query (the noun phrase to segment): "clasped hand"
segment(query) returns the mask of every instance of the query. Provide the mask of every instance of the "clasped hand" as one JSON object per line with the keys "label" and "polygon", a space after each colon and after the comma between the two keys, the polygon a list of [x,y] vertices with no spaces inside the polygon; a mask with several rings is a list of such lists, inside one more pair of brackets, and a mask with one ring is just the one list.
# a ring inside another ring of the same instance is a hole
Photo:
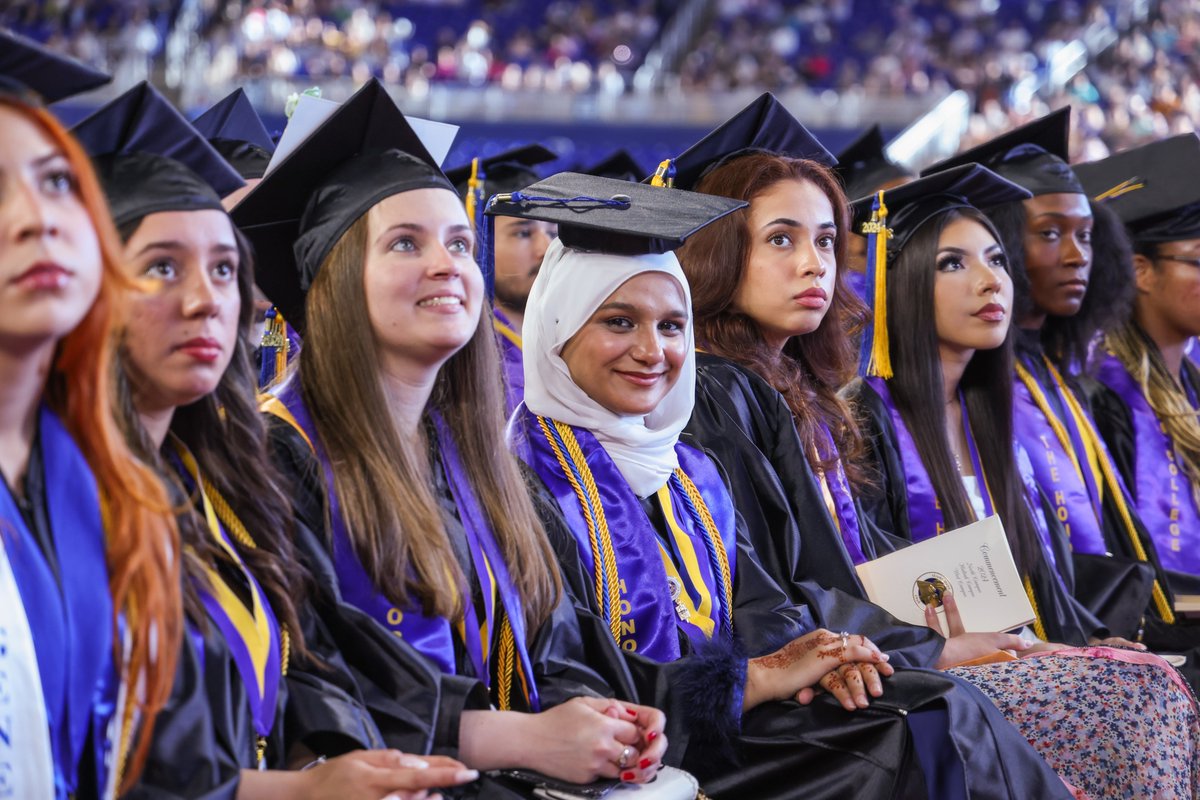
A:
{"label": "clasped hand", "polygon": [[894,670],[887,662],[889,657],[865,636],[858,634],[849,634],[843,637],[824,629],[819,629],[792,641],[776,652],[749,661],[743,707],[747,710],[763,702],[793,698],[799,703],[807,705],[822,691],[827,691],[848,711],[868,707],[869,697],[880,697],[883,691],[882,678],[893,674]]}

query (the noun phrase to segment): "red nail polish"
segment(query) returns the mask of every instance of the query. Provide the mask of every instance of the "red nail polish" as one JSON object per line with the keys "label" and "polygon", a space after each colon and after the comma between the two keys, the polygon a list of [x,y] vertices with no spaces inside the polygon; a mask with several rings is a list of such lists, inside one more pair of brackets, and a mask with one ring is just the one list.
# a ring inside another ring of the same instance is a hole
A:
{"label": "red nail polish", "polygon": [[621,774],[621,779],[626,782],[634,781],[635,776],[634,772],[630,771],[626,771]]}
{"label": "red nail polish", "polygon": [[636,717],[637,715],[636,711],[635,711],[631,709],[625,709],[625,713],[630,716],[632,717]]}
{"label": "red nail polish", "polygon": [[647,758],[643,758],[639,763],[639,768],[644,770],[648,768],[651,764],[651,760]]}
{"label": "red nail polish", "polygon": [[658,735],[658,731],[650,731],[646,737],[648,742],[656,739]]}

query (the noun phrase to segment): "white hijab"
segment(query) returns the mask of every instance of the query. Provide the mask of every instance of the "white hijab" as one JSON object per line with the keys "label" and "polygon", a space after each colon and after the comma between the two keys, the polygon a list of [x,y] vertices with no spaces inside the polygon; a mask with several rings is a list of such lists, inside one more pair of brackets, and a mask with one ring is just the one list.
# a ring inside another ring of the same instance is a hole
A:
{"label": "white hijab", "polygon": [[[535,414],[592,431],[638,497],[649,497],[664,485],[678,464],[674,447],[693,410],[695,390],[695,359],[690,292],[686,278],[674,254],[631,256],[618,256],[574,250],[555,240],[549,247],[527,303],[522,332],[526,406]],[[661,272],[674,278],[682,289],[688,315],[685,336],[686,356],[677,381],[655,410],[646,416],[621,416],[600,405],[575,384],[561,355],[562,349],[612,293],[630,279],[645,272]]]}

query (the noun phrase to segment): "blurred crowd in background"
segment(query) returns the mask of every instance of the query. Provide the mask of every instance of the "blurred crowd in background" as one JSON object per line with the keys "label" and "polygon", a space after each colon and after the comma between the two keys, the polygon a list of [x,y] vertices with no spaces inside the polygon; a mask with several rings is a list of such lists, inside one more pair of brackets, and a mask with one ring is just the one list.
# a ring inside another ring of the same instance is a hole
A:
{"label": "blurred crowd in background", "polygon": [[[980,140],[1070,102],[1077,106],[1075,158],[1090,159],[1148,140],[1194,129],[1200,118],[1200,3],[1195,0],[948,0],[711,0],[703,5],[704,21],[656,91],[782,90],[796,87],[868,98],[944,94],[953,89],[968,90],[975,108],[966,139]],[[349,77],[360,83],[373,75],[417,93],[439,84],[557,92],[634,92],[634,75],[660,41],[673,16],[695,0],[531,0],[433,0],[426,2],[315,0],[43,0],[9,3],[0,14],[0,24],[62,48],[127,82],[152,76],[168,56],[172,32],[185,22],[194,33],[181,57],[187,73],[210,84],[255,77],[281,77],[312,81]],[[1057,61],[1077,42],[1099,43],[1082,68],[1063,81],[1052,80]]]}

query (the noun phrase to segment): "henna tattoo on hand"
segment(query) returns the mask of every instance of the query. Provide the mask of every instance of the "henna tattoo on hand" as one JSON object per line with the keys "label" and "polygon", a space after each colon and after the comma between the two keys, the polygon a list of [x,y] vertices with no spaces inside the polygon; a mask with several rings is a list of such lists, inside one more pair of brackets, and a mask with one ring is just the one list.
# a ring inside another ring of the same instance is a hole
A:
{"label": "henna tattoo on hand", "polygon": [[[817,647],[833,642],[838,641],[838,637],[828,633],[824,633],[795,640],[774,653],[754,659],[755,663],[767,669],[781,669],[786,668],[797,662]],[[820,653],[821,657],[825,657],[825,653]]]}

